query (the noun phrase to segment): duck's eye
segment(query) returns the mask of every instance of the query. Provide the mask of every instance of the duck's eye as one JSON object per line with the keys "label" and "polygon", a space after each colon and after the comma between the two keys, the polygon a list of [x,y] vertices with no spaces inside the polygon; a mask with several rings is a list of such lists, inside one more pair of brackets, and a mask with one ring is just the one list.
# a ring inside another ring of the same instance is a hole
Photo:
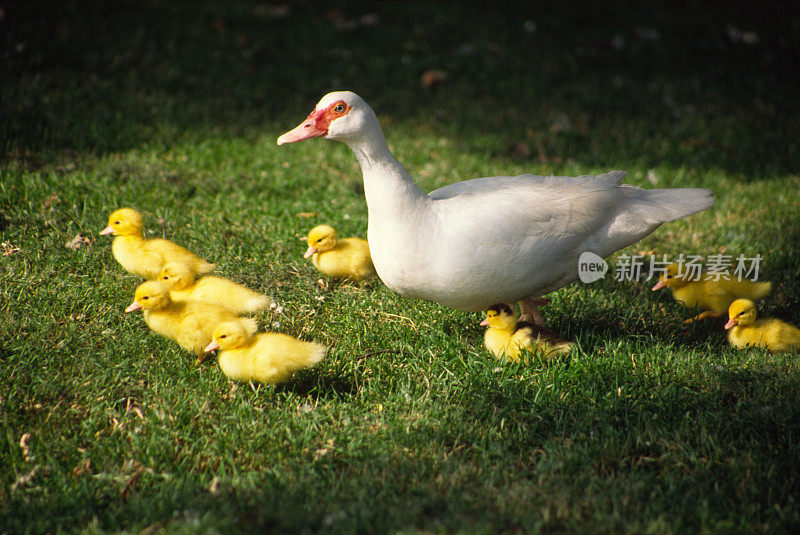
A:
{"label": "duck's eye", "polygon": [[145,296],[141,299],[146,300],[150,299],[149,298],[149,296]]}
{"label": "duck's eye", "polygon": [[324,238],[320,238],[318,239],[317,239],[315,243],[318,243],[322,241],[323,239]]}
{"label": "duck's eye", "polygon": [[340,103],[334,107],[333,111],[337,113],[342,113],[344,112],[346,108],[344,104]]}
{"label": "duck's eye", "polygon": [[165,275],[164,277],[163,275],[163,280],[169,280],[169,276]]}
{"label": "duck's eye", "polygon": [[119,223],[120,225],[120,221],[115,221],[114,224],[118,225]]}
{"label": "duck's eye", "polygon": [[227,338],[227,335],[221,335],[220,338],[223,339]]}

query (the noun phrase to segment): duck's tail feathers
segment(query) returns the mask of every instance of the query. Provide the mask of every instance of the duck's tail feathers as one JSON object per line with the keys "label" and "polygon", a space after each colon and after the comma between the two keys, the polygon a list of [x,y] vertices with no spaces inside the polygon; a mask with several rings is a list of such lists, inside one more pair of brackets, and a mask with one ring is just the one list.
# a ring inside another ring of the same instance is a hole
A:
{"label": "duck's tail feathers", "polygon": [[679,188],[675,189],[667,189],[641,190],[636,203],[635,209],[651,224],[659,224],[679,219],[705,210],[713,206],[715,199],[713,192],[707,189],[695,188]]}

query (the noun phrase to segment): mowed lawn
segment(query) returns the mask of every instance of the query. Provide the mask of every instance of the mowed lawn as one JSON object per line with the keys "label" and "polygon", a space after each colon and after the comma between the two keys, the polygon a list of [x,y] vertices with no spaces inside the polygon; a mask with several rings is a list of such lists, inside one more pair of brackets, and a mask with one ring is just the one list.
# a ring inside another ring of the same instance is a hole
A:
{"label": "mowed lawn", "polygon": [[[4,2],[0,8],[0,533],[110,532],[591,533],[788,533],[800,529],[800,367],[796,356],[728,348],[720,319],[684,326],[688,313],[646,278],[615,280],[616,255],[604,280],[557,290],[543,311],[549,325],[578,346],[568,359],[499,362],[483,349],[482,315],[402,298],[375,281],[359,284],[328,280],[303,259],[305,233],[318,223],[333,224],[343,236],[366,236],[367,218],[359,167],[346,146],[319,139],[277,148],[275,138],[298,124],[325,92],[353,89],[374,106],[393,152],[425,190],[479,176],[525,173],[571,175],[626,170],[629,183],[645,187],[705,187],[714,190],[718,203],[707,212],[667,224],[623,254],[762,257],[760,277],[773,282],[773,292],[760,305],[761,314],[800,324],[800,100],[800,15],[787,7],[736,3],[721,11],[662,2],[634,8],[513,4],[497,7],[428,3],[149,2]],[[126,205],[142,211],[148,235],[170,238],[217,264],[217,273],[272,296],[283,308],[258,314],[259,326],[330,346],[322,363],[280,386],[232,385],[211,358],[199,366],[175,344],[150,332],[139,313],[124,314],[140,279],[124,272],[111,256],[110,238],[98,235],[111,211]]]}

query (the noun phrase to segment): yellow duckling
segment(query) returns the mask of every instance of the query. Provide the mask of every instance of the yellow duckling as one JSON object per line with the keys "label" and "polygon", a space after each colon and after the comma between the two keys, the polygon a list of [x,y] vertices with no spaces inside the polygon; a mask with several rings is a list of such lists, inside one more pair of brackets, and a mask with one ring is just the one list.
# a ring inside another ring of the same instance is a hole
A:
{"label": "yellow duckling", "polygon": [[206,353],[220,348],[219,365],[225,375],[234,380],[267,383],[277,383],[285,381],[295,372],[301,369],[308,368],[319,362],[324,356],[327,348],[320,343],[300,341],[288,335],[279,333],[261,333],[254,335],[241,320],[219,324],[213,334],[213,339],[205,349]]}
{"label": "yellow duckling", "polygon": [[116,236],[113,242],[112,251],[115,258],[126,271],[139,275],[147,279],[154,279],[158,274],[164,263],[177,261],[185,263],[197,274],[204,274],[210,272],[215,266],[200,258],[186,249],[168,240],[162,239],[143,239],[143,221],[140,213],[130,208],[123,208],[115,211],[109,216],[108,226],[100,231],[101,235],[112,234]]}
{"label": "yellow duckling", "polygon": [[679,274],[679,264],[673,263],[668,266],[665,273],[661,274],[659,280],[651,289],[655,291],[666,287],[670,289],[676,301],[680,302],[689,309],[696,308],[703,311],[692,318],[685,320],[685,324],[710,317],[719,317],[724,315],[733,301],[739,298],[759,299],[771,292],[771,283],[736,279],[736,278],[713,280],[713,276],[706,274],[701,275],[699,280],[691,280],[694,276],[686,272]]}
{"label": "yellow duckling", "polygon": [[767,349],[773,352],[792,352],[800,350],[800,329],[783,321],[773,318],[756,320],[756,308],[754,303],[747,299],[737,299],[729,306],[729,319],[725,326],[728,331],[728,342],[735,347],[753,346]]}
{"label": "yellow duckling", "polygon": [[307,258],[311,257],[314,266],[322,272],[335,278],[345,278],[358,281],[375,274],[375,269],[371,258],[367,241],[359,238],[338,239],[338,235],[335,229],[327,225],[320,225],[313,228],[308,234],[307,241],[309,246],[303,257]]}
{"label": "yellow duckling", "polygon": [[510,360],[519,361],[523,349],[533,352],[537,348],[547,354],[566,354],[572,349],[573,344],[559,338],[553,333],[540,326],[524,322],[519,322],[512,308],[506,304],[498,304],[488,310],[485,318],[480,325],[489,327],[485,334],[484,340],[486,348],[499,359],[504,355]]}
{"label": "yellow duckling", "polygon": [[181,262],[169,262],[162,267],[156,279],[170,289],[170,295],[173,300],[186,302],[191,301],[221,306],[236,314],[243,314],[254,313],[267,307],[271,300],[266,296],[253,291],[243,286],[223,278],[209,275],[196,279],[193,270]]}
{"label": "yellow duckling", "polygon": [[184,349],[194,353],[201,359],[205,352],[205,347],[211,342],[214,329],[221,323],[241,320],[241,324],[252,334],[257,330],[256,320],[249,318],[240,318],[228,310],[218,306],[192,302],[173,301],[166,286],[157,281],[146,281],[136,288],[133,303],[126,308],[124,312],[131,312],[143,308],[145,321],[151,330],[175,341]]}

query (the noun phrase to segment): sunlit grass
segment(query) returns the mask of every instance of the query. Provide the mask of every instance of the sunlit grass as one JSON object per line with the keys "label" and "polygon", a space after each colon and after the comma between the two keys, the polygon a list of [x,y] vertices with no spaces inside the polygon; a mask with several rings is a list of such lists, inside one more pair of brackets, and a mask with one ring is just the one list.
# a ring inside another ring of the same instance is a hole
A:
{"label": "sunlit grass", "polygon": [[[570,359],[524,365],[497,362],[482,348],[481,316],[399,297],[376,281],[360,284],[328,282],[303,257],[303,237],[316,223],[331,223],[344,235],[366,235],[366,208],[358,167],[347,147],[319,140],[278,148],[274,139],[303,119],[324,91],[354,88],[376,108],[393,152],[426,190],[471,177],[529,172],[575,175],[625,169],[630,183],[646,187],[709,187],[718,197],[714,209],[662,227],[624,253],[763,255],[763,276],[776,284],[762,310],[799,324],[798,153],[792,139],[799,123],[788,83],[758,63],[765,53],[779,66],[785,58],[767,41],[752,49],[726,41],[725,24],[699,12],[710,28],[684,24],[669,12],[633,13],[613,28],[594,27],[573,11],[503,14],[447,13],[434,5],[343,5],[345,19],[375,12],[380,25],[338,31],[336,14],[291,5],[288,15],[248,3],[153,3],[110,10],[66,5],[45,15],[35,7],[9,7],[2,89],[6,118],[0,125],[0,240],[5,253],[0,260],[0,531],[142,531],[525,532],[789,532],[800,524],[796,477],[800,371],[795,357],[728,349],[720,321],[684,326],[686,312],[643,280],[574,284],[555,293],[544,312],[550,326],[579,346]],[[231,385],[212,361],[200,367],[174,344],[149,333],[140,316],[123,314],[139,279],[122,271],[110,254],[110,239],[98,235],[111,209],[129,205],[143,211],[149,235],[171,238],[219,265],[219,273],[273,296],[285,309],[259,315],[260,326],[331,346],[322,363],[280,386]],[[451,78],[433,92],[418,87],[422,71],[447,68]],[[654,43],[638,37],[635,28],[650,25],[661,31]],[[64,245],[80,233],[91,242],[75,252]],[[627,40],[620,51],[609,44],[617,33]],[[727,69],[719,67],[717,49],[726,52]],[[536,32],[525,32],[524,20],[536,20]]]}

